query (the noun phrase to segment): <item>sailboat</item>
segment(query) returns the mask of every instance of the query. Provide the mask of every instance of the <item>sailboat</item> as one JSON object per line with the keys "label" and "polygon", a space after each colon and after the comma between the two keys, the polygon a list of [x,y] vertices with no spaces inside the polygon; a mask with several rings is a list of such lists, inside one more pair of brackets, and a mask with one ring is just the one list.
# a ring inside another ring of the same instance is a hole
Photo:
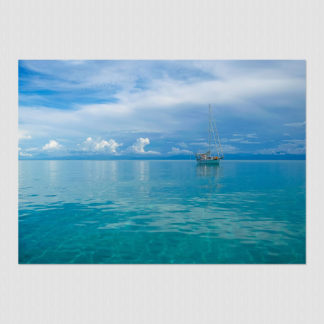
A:
{"label": "sailboat", "polygon": [[203,153],[197,153],[196,155],[196,159],[197,163],[202,164],[207,164],[218,165],[221,159],[225,158],[224,157],[219,137],[215,122],[214,121],[212,115],[212,108],[210,104],[209,107],[209,121],[208,138],[208,142],[209,148],[207,152]]}

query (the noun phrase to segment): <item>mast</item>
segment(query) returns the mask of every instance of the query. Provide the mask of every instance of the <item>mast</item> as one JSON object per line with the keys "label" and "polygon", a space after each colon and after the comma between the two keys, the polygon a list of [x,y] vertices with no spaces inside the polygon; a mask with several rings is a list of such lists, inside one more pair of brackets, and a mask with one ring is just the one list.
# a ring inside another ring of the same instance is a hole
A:
{"label": "mast", "polygon": [[[208,136],[208,152],[204,153],[197,153],[196,156],[197,161],[206,160],[207,160],[212,163],[214,162],[210,161],[211,160],[223,159],[224,155],[222,149],[218,132],[215,121],[214,120],[212,114],[212,106],[213,105],[209,104],[209,115]],[[215,147],[216,152],[213,153],[216,154],[217,152],[217,156],[214,156],[211,150],[213,145],[213,147]]]}
{"label": "mast", "polygon": [[211,153],[211,127],[212,129],[211,120],[211,106],[209,103],[209,127],[208,131],[209,147],[209,153]]}
{"label": "mast", "polygon": [[[215,121],[214,120],[212,114],[212,108],[210,104],[209,106],[209,152],[211,152],[211,140],[215,141],[214,142],[216,151],[218,156],[223,156],[223,154],[219,136]],[[215,135],[216,132],[216,137]]]}
{"label": "mast", "polygon": [[[215,129],[218,142],[218,144],[220,152],[218,151],[218,154],[219,156],[221,152],[221,156],[223,156],[223,153],[221,145],[219,136],[215,121],[213,120],[212,122]],[[216,141],[216,137],[215,140],[215,144],[217,147]]]}

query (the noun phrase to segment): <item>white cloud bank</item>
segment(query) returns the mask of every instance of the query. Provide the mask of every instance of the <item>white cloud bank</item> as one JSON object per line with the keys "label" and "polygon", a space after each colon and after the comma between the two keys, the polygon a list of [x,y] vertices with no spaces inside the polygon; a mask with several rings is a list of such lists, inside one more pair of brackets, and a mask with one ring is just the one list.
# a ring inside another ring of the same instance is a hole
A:
{"label": "white cloud bank", "polygon": [[109,141],[103,140],[94,140],[90,137],[88,137],[81,145],[83,151],[100,152],[104,152],[117,153],[117,148],[123,145],[124,144],[118,143],[113,139],[107,140]]}
{"label": "white cloud bank", "polygon": [[139,137],[133,145],[129,147],[129,151],[134,152],[132,153],[143,154],[160,154],[159,152],[153,151],[145,151],[145,146],[146,146],[150,144],[150,142],[149,138],[145,138]]}
{"label": "white cloud bank", "polygon": [[49,143],[45,144],[42,148],[43,150],[48,151],[57,150],[62,148],[62,144],[61,146],[57,141],[53,140],[50,140]]}

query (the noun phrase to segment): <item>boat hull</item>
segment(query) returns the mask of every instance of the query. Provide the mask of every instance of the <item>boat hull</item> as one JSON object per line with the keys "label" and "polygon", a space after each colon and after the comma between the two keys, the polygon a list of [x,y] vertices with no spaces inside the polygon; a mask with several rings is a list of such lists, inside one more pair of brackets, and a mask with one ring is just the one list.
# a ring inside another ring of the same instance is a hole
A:
{"label": "boat hull", "polygon": [[197,160],[197,163],[200,164],[208,164],[208,165],[210,164],[215,165],[219,165],[220,161],[220,159],[216,159],[218,160]]}

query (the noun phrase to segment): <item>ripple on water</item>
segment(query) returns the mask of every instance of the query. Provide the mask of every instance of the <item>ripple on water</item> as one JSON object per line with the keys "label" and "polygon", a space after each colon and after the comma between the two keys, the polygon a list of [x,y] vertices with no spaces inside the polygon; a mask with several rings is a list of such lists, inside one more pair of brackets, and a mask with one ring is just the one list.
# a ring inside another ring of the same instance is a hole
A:
{"label": "ripple on water", "polygon": [[98,164],[93,161],[51,161],[51,169],[46,161],[35,161],[20,166],[19,186],[19,263],[305,263],[305,163],[262,162],[262,168],[255,161],[251,167],[246,162],[243,169],[239,161],[225,161],[216,172],[197,172],[196,165],[189,161],[102,161]]}

